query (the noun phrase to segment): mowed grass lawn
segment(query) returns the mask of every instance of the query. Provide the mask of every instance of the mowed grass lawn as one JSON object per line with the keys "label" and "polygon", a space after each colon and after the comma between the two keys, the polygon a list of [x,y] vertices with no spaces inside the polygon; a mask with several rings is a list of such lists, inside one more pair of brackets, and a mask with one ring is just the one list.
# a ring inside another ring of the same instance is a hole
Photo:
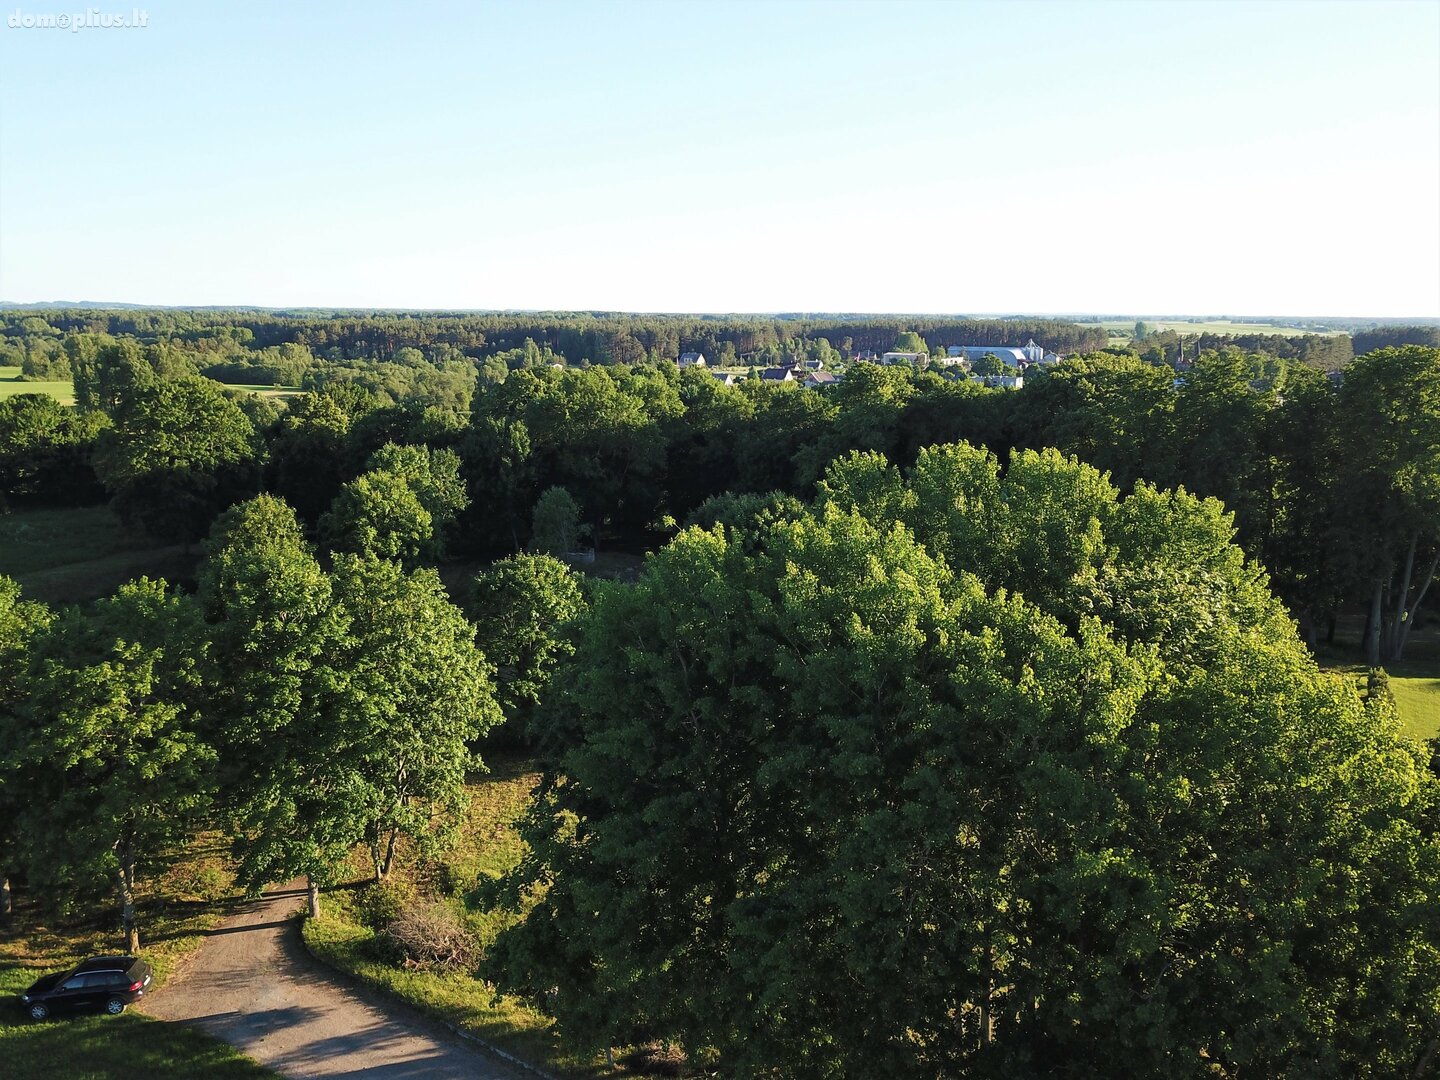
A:
{"label": "mowed grass lawn", "polygon": [[21,377],[22,373],[21,368],[14,366],[0,366],[0,400],[20,394],[44,393],[56,398],[64,405],[74,405],[74,390],[71,380],[55,381],[24,381]]}
{"label": "mowed grass lawn", "polygon": [[[13,923],[0,932],[0,1076],[7,1080],[187,1080],[203,1077],[224,1080],[259,1080],[276,1076],[226,1044],[188,1027],[152,1020],[131,1010],[117,1018],[89,1015],[33,1022],[22,1012],[17,996],[43,974],[64,970],[88,956],[119,952],[118,921],[107,898],[83,913],[65,918],[44,911],[33,896],[19,890]],[[235,898],[221,840],[211,834],[198,837],[154,881],[142,881],[140,905],[142,957],[153,966],[158,984],[164,982],[178,962],[201,944],[204,932],[219,922]]]}
{"label": "mowed grass lawn", "polygon": [[145,535],[126,528],[107,507],[27,509],[0,515],[0,573],[18,580],[27,598],[53,603],[79,602],[107,594],[121,584],[142,575],[177,580],[191,576],[197,556],[177,546],[157,546]]}
{"label": "mowed grass lawn", "polygon": [[1429,675],[1410,677],[1390,675],[1389,682],[1401,719],[1408,733],[1420,739],[1429,739],[1440,737],[1440,676]]}

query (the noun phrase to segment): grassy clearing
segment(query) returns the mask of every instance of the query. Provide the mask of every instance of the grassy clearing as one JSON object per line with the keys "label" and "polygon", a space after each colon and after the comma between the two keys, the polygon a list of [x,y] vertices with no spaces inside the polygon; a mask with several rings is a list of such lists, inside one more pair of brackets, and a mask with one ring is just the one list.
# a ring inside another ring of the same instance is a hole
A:
{"label": "grassy clearing", "polygon": [[[567,1048],[555,1033],[552,1019],[512,998],[496,996],[493,987],[468,973],[407,970],[385,960],[377,945],[377,931],[366,922],[364,890],[344,888],[326,895],[321,918],[304,922],[303,939],[316,957],[396,996],[419,1009],[465,1029],[529,1061],[569,1077],[605,1076],[602,1059]],[[493,941],[505,924],[505,914],[483,908],[474,886],[483,878],[495,878],[516,864],[524,847],[514,827],[539,776],[527,762],[499,759],[491,762],[491,773],[470,785],[471,804],[467,819],[453,847],[442,862],[428,862],[408,853],[403,867],[395,873],[422,888],[437,890],[468,923],[483,949]]]}
{"label": "grassy clearing", "polygon": [[1440,678],[1407,678],[1391,677],[1390,686],[1403,722],[1408,732],[1417,738],[1426,739],[1440,737]]}
{"label": "grassy clearing", "polygon": [[69,380],[23,381],[21,368],[14,366],[0,366],[0,400],[20,394],[43,393],[54,397],[64,405],[74,405],[74,392],[73,383]]}
{"label": "grassy clearing", "polygon": [[279,386],[267,384],[245,384],[221,383],[227,388],[248,391],[258,396],[273,398],[283,401],[287,401],[304,393],[299,386]]}
{"label": "grassy clearing", "polygon": [[[1440,624],[1425,625],[1422,621],[1407,645],[1404,662],[1385,665],[1389,685],[1405,730],[1414,737],[1424,740],[1440,737]],[[1359,625],[1346,627],[1335,645],[1319,647],[1316,657],[1324,668],[1352,674],[1363,681],[1367,671],[1359,643]]]}
{"label": "grassy clearing", "polygon": [[[23,890],[18,890],[14,922],[0,937],[0,1074],[8,1080],[39,1080],[62,1076],[70,1080],[131,1080],[136,1077],[183,1080],[201,1076],[232,1080],[258,1080],[276,1075],[228,1046],[194,1029],[155,1021],[132,1012],[118,1018],[86,1016],[35,1023],[27,1020],[14,997],[42,974],[62,970],[88,956],[121,950],[117,916],[105,898],[84,911],[64,916],[45,911]],[[204,932],[220,922],[235,899],[230,872],[219,837],[208,834],[199,837],[153,880],[141,880],[140,902],[142,955],[154,968],[158,986],[204,939]]]}
{"label": "grassy clearing", "polygon": [[123,583],[143,575],[180,581],[192,575],[197,555],[178,546],[156,547],[151,539],[124,526],[106,507],[31,509],[0,516],[0,573],[17,579],[27,597],[53,603],[78,602],[105,595]]}

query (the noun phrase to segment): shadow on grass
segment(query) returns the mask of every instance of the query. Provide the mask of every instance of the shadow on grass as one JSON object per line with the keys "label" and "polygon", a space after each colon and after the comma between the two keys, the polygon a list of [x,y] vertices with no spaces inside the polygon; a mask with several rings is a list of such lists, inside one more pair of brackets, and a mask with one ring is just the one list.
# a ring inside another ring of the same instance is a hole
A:
{"label": "shadow on grass", "polygon": [[82,1017],[34,1023],[15,1008],[5,1009],[0,1024],[0,1070],[7,1080],[52,1080],[57,1076],[83,1076],[88,1080],[129,1080],[143,1076],[150,1080],[177,1080],[202,1076],[210,1080],[262,1080],[276,1075],[202,1032],[176,1025],[161,1023],[130,1014],[116,1018]]}

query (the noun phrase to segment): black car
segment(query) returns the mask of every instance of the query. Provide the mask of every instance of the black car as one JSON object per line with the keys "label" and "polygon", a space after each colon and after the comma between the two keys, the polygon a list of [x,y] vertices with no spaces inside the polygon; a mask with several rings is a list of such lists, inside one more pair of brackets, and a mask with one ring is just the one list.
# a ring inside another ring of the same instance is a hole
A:
{"label": "black car", "polygon": [[150,966],[140,959],[130,956],[103,956],[88,959],[69,971],[42,977],[20,996],[22,1004],[34,1020],[42,1020],[54,1014],[83,1011],[102,1011],[115,1016],[143,995],[152,978]]}

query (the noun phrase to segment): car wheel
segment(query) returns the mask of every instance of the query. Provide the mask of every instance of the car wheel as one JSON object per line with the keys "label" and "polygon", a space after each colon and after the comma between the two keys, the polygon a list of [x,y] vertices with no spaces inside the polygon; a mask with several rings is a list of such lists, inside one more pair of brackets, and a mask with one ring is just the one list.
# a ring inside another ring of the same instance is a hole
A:
{"label": "car wheel", "polygon": [[110,1015],[119,1015],[126,1009],[126,1004],[122,999],[116,998],[110,998],[105,1005],[105,1011]]}
{"label": "car wheel", "polygon": [[31,1018],[38,1021],[46,1019],[50,1015],[50,1011],[46,1005],[42,1003],[35,1003],[29,1006],[29,1014]]}

